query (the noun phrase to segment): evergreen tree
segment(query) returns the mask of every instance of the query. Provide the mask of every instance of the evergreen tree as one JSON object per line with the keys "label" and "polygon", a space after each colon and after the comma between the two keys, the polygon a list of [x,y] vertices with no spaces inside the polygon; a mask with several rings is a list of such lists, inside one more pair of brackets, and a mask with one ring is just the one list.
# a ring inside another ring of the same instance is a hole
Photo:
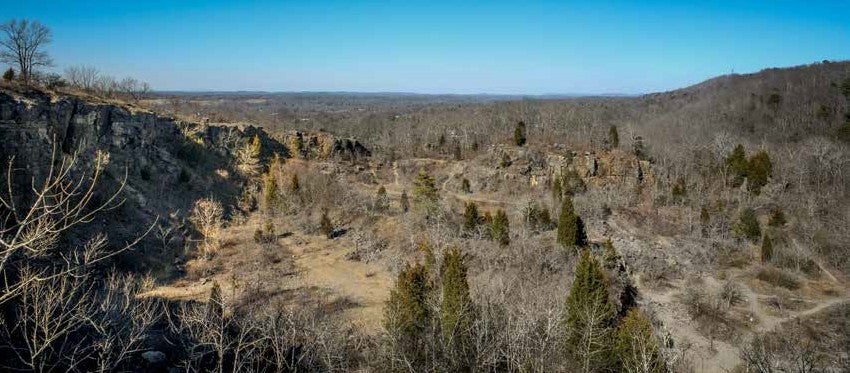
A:
{"label": "evergreen tree", "polygon": [[763,240],[761,248],[761,259],[763,263],[767,263],[772,259],[773,255],[773,245],[771,240],[769,236],[765,233]]}
{"label": "evergreen tree", "polygon": [[455,144],[453,151],[454,160],[459,161],[462,159],[462,152],[461,147],[459,143],[455,143]]}
{"label": "evergreen tree", "polygon": [[292,174],[290,184],[290,190],[293,194],[297,194],[300,190],[301,188],[298,176],[297,174]]}
{"label": "evergreen tree", "polygon": [[687,187],[684,178],[680,177],[676,179],[676,180],[672,187],[672,191],[671,193],[674,201],[678,202],[683,201],[686,196],[687,192]]}
{"label": "evergreen tree", "polygon": [[263,202],[262,207],[267,213],[271,213],[278,205],[280,200],[278,192],[277,179],[270,169],[263,177],[263,186],[262,190],[263,196]]}
{"label": "evergreen tree", "polygon": [[472,326],[474,319],[474,308],[469,292],[469,286],[467,280],[467,269],[460,252],[456,247],[444,252],[441,268],[442,298],[440,309],[442,335],[451,371],[468,371],[467,359],[471,345]]}
{"label": "evergreen tree", "polygon": [[747,171],[749,167],[746,157],[746,154],[743,145],[738,144],[726,158],[725,163],[729,171],[732,178],[732,186],[736,187],[741,185],[747,176]]}
{"label": "evergreen tree", "polygon": [[588,250],[582,250],[579,260],[575,268],[575,277],[565,304],[565,312],[563,320],[566,332],[566,345],[568,352],[577,362],[583,372],[601,371],[611,367],[615,360],[611,349],[612,335],[614,331],[614,324],[615,308],[609,298],[607,280],[600,265]]}
{"label": "evergreen tree", "polygon": [[761,235],[761,231],[757,216],[754,210],[750,208],[745,208],[741,213],[738,222],[733,227],[733,233],[737,236],[746,238],[753,241],[757,240]]}
{"label": "evergreen tree", "polygon": [[409,211],[410,205],[409,199],[406,190],[403,190],[401,195],[400,198],[400,205],[403,212],[406,213]]}
{"label": "evergreen tree", "polygon": [[620,257],[610,239],[606,239],[606,240],[603,244],[603,258],[605,267],[609,269],[614,269],[619,262]]}
{"label": "evergreen tree", "polygon": [[569,196],[565,196],[563,200],[559,217],[557,229],[557,242],[565,248],[570,248],[583,243],[581,239],[581,234],[579,231],[579,220],[574,211],[572,200]]}
{"label": "evergreen tree", "polygon": [[374,205],[374,209],[377,211],[385,211],[389,206],[389,199],[386,190],[384,186],[380,186],[377,190]]}
{"label": "evergreen tree", "polygon": [[400,355],[401,359],[405,360],[415,367],[423,366],[428,355],[427,346],[425,335],[431,331],[431,314],[427,303],[430,290],[428,278],[425,268],[419,264],[413,265],[407,264],[399,274],[394,289],[391,290],[389,299],[384,309],[384,327],[392,339],[395,352]]}
{"label": "evergreen tree", "polygon": [[650,322],[642,312],[636,308],[631,308],[621,322],[616,332],[615,351],[622,371],[632,373],[661,373],[665,371],[665,366],[661,357],[659,346]]}
{"label": "evergreen tree", "polygon": [[618,148],[619,146],[619,139],[618,130],[616,126],[615,125],[611,125],[609,129],[609,140],[612,148]]}
{"label": "evergreen tree", "polygon": [[461,189],[463,192],[468,194],[472,192],[470,183],[468,179],[464,178],[462,181]]}
{"label": "evergreen tree", "polygon": [[500,245],[505,246],[509,244],[510,240],[509,221],[505,211],[500,209],[496,213],[496,214],[492,219],[490,223],[490,230],[491,238],[497,241]]}
{"label": "evergreen tree", "polygon": [[420,170],[413,182],[413,188],[412,193],[414,202],[420,205],[429,205],[437,202],[440,197],[433,178],[424,170]]}
{"label": "evergreen tree", "polygon": [[3,80],[7,82],[11,82],[14,78],[15,77],[15,73],[13,69],[12,68],[8,68],[4,73],[3,76]]}
{"label": "evergreen tree", "polygon": [[768,154],[763,149],[748,159],[747,178],[747,186],[749,190],[755,194],[759,194],[762,187],[766,185],[770,176],[772,176],[773,167]]}
{"label": "evergreen tree", "polygon": [[526,126],[523,121],[519,121],[516,126],[514,132],[514,140],[516,145],[520,147],[526,145]]}
{"label": "evergreen tree", "polygon": [[465,208],[463,216],[463,232],[470,233],[475,231],[481,222],[481,218],[477,206],[474,202],[465,202]]}

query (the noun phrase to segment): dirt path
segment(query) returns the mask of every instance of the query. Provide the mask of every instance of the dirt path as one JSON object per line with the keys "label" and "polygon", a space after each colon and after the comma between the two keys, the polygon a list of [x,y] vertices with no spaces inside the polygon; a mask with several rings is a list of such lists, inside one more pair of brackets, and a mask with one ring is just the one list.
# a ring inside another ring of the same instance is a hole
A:
{"label": "dirt path", "polygon": [[346,260],[344,255],[350,251],[344,240],[330,240],[323,237],[296,234],[283,240],[282,244],[290,247],[297,267],[300,273],[295,286],[315,286],[327,290],[338,301],[349,303],[348,308],[343,311],[349,319],[366,331],[373,331],[380,328],[383,306],[388,296],[393,280],[388,272],[378,265]]}

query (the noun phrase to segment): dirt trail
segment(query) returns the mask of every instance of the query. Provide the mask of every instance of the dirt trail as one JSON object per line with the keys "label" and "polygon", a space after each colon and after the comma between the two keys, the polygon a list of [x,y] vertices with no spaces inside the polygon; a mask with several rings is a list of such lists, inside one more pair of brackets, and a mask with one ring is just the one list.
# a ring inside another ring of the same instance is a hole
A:
{"label": "dirt trail", "polygon": [[[690,344],[689,353],[697,371],[714,372],[732,371],[741,362],[738,352],[738,346],[748,342],[754,334],[773,331],[785,323],[816,314],[838,304],[850,303],[850,297],[845,294],[835,297],[816,299],[797,299],[813,305],[805,310],[787,310],[781,315],[777,315],[759,300],[775,295],[758,293],[741,281],[743,295],[747,300],[744,305],[736,307],[737,312],[747,312],[752,316],[748,321],[752,323],[748,329],[740,330],[742,339],[734,344],[724,341],[712,340],[698,331],[684,307],[676,297],[685,287],[685,280],[679,279],[670,281],[669,286],[662,289],[654,289],[636,282],[645,304],[651,304],[667,330],[674,338],[679,345]],[[633,255],[640,254],[647,255],[646,250],[660,250],[675,254],[677,240],[688,238],[674,238],[649,235],[622,216],[614,216],[609,222],[609,235],[621,252]],[[705,287],[718,289],[722,281],[714,277],[713,273],[693,268],[691,270],[700,272]],[[743,280],[748,275],[746,269],[729,269],[725,278],[739,278]],[[842,283],[824,269],[825,277],[832,283]],[[640,272],[640,268],[634,268],[634,272]]]}
{"label": "dirt trail", "polygon": [[388,296],[393,280],[388,272],[378,265],[346,260],[344,255],[350,251],[344,240],[331,240],[317,236],[304,236],[297,234],[283,240],[282,243],[291,249],[297,267],[300,273],[294,286],[315,286],[325,289],[340,301],[353,303],[344,312],[349,319],[366,331],[374,331],[380,327],[383,306]]}

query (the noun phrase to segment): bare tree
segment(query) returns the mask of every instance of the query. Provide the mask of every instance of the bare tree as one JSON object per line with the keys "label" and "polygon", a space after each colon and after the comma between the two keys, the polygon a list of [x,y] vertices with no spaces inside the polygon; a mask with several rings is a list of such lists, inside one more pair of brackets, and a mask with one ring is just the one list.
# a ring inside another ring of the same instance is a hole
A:
{"label": "bare tree", "polygon": [[91,91],[95,89],[96,85],[100,76],[99,72],[95,67],[83,65],[78,66],[72,66],[65,69],[65,77],[70,85],[87,91]]}
{"label": "bare tree", "polygon": [[40,66],[52,66],[52,59],[43,48],[51,41],[51,33],[49,29],[37,21],[23,20],[10,20],[0,26],[0,32],[3,36],[0,40],[0,61],[18,66],[21,79],[25,82],[29,82],[31,76],[36,68]]}

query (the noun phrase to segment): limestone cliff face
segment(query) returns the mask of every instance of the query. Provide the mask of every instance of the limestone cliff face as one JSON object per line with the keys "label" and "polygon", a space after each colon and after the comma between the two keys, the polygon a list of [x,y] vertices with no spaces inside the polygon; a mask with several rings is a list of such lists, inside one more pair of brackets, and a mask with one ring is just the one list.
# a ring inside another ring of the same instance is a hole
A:
{"label": "limestone cliff face", "polygon": [[[225,206],[236,206],[246,180],[236,169],[234,153],[238,147],[255,137],[261,141],[261,161],[276,153],[284,157],[355,158],[368,155],[368,150],[356,141],[335,139],[329,134],[314,135],[297,133],[302,140],[298,154],[291,154],[286,142],[288,136],[276,140],[260,128],[249,126],[221,126],[184,122],[130,106],[74,96],[53,95],[36,91],[24,93],[0,90],[0,159],[5,163],[14,158],[12,178],[14,189],[23,192],[29,190],[31,181],[44,179],[52,159],[77,156],[74,177],[84,176],[98,151],[108,153],[109,161],[98,189],[98,196],[106,196],[111,191],[117,190],[126,176],[126,183],[121,193],[124,203],[100,217],[90,225],[109,234],[110,241],[119,244],[136,238],[153,223],[165,224],[168,219],[183,220],[196,199],[213,196]],[[5,166],[0,181],[6,186]]]}

